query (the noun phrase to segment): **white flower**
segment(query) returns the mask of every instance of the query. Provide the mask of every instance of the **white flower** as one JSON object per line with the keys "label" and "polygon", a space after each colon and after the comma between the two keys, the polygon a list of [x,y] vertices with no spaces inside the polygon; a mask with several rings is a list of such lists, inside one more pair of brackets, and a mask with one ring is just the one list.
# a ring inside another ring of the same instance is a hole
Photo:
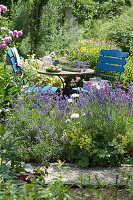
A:
{"label": "white flower", "polygon": [[70,122],[70,119],[68,119],[65,121],[66,123]]}
{"label": "white flower", "polygon": [[79,98],[79,94],[74,93],[74,94],[71,95],[72,98]]}
{"label": "white flower", "polygon": [[8,112],[11,110],[7,109],[4,111]]}
{"label": "white flower", "polygon": [[73,113],[70,118],[79,118],[79,114],[77,113]]}
{"label": "white flower", "polygon": [[98,90],[101,89],[100,85],[97,83],[93,83],[93,86],[97,88]]}
{"label": "white flower", "polygon": [[73,101],[71,98],[67,100],[69,103],[72,103]]}

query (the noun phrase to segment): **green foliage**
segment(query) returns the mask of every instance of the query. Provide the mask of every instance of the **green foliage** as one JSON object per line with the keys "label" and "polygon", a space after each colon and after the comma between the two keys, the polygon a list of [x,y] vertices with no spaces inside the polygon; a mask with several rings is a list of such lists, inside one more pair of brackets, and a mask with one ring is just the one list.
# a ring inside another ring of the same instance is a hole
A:
{"label": "green foliage", "polygon": [[9,70],[8,67],[12,68],[11,67],[11,66],[6,67],[3,65],[1,65],[0,68],[0,105],[2,109],[2,107],[4,108],[9,106],[10,96],[16,97],[21,88],[22,84],[21,81],[22,81],[21,77],[19,77],[15,76],[13,72],[10,71],[13,69]]}
{"label": "green foliage", "polygon": [[5,132],[1,132],[0,137],[0,168],[1,180],[3,179],[4,181],[9,180],[13,183],[16,184],[20,184],[24,183],[22,181],[17,179],[17,175],[18,176],[20,172],[24,172],[24,164],[18,161],[18,152],[21,150],[18,147],[23,139],[22,137],[20,138],[10,138],[10,133],[6,131]]}
{"label": "green foliage", "polygon": [[133,41],[132,37],[133,27],[132,23],[133,13],[133,8],[131,8],[115,19],[106,22],[101,26],[100,33],[104,35],[105,35],[105,37],[111,40],[112,39],[116,39],[117,43],[122,49],[122,50],[127,51],[132,50],[133,46]]}
{"label": "green foliage", "polygon": [[71,45],[72,42],[79,39],[80,37],[81,32],[76,25],[73,29],[69,27],[73,27],[72,22],[69,23],[67,22],[63,24],[61,21],[62,13],[60,15],[60,8],[58,4],[58,1],[55,1],[54,4],[50,1],[49,2],[45,7],[44,5],[43,9],[40,26],[39,43],[37,51],[37,55],[42,56],[44,56],[44,51],[48,50],[51,51],[56,51],[54,52],[58,55],[63,54],[65,48]]}
{"label": "green foliage", "polygon": [[[8,200],[9,198],[14,200],[15,199],[23,200],[24,199],[38,200],[42,199],[51,200],[58,199],[63,200],[67,200],[86,199],[86,197],[91,199],[95,198],[103,200],[108,200],[117,199],[118,195],[120,199],[132,199],[133,195],[133,189],[132,184],[133,178],[132,171],[127,169],[121,170],[117,170],[116,177],[116,185],[113,185],[106,182],[100,181],[95,175],[95,180],[96,184],[92,185],[90,175],[86,176],[80,175],[78,183],[74,184],[78,187],[74,189],[69,186],[65,185],[64,184],[62,178],[65,173],[67,169],[62,167],[63,163],[59,161],[57,164],[59,175],[54,175],[55,179],[54,177],[46,186],[45,177],[47,173],[43,171],[42,172],[39,166],[36,170],[38,175],[40,176],[32,176],[30,179],[30,183],[26,184],[20,184],[18,185],[9,180],[5,181],[0,178],[0,191],[1,199],[3,199]],[[119,190],[118,179],[120,184],[125,185],[125,187]],[[86,187],[83,186],[86,185]]]}
{"label": "green foliage", "polygon": [[[36,53],[38,57],[43,56],[45,50],[56,51],[56,53],[61,54],[64,48],[69,46],[73,41],[78,40],[80,33],[80,37],[84,33],[85,38],[91,32],[91,36],[93,33],[93,36],[97,34],[98,28],[96,32],[96,30],[90,31],[94,26],[96,19],[106,19],[110,18],[114,20],[115,17],[123,13],[123,10],[128,9],[128,2],[124,0],[110,1],[92,1],[88,0],[86,1],[82,0],[78,0],[70,1],[72,0],[64,1],[56,1],[58,0],[50,1],[24,1],[20,0],[16,2],[18,3],[14,3],[12,9],[12,18],[13,22],[12,26],[16,29],[23,29],[23,37],[19,38],[19,42],[23,42],[20,45],[20,50],[21,54],[25,57],[30,53]],[[70,24],[69,25],[65,23],[65,6],[71,6],[73,10],[73,15],[76,19],[77,23],[85,26],[85,30],[81,34],[78,30],[76,26],[75,29],[69,30]],[[126,36],[126,44],[129,40],[127,39],[132,36],[130,31]],[[124,35],[122,35],[122,36],[124,40]]]}
{"label": "green foliage", "polygon": [[23,38],[28,35],[29,27],[28,28],[29,24],[28,26],[29,19],[29,15],[30,9],[28,1],[27,3],[24,1],[19,0],[16,5],[13,5],[12,10],[12,25],[14,29],[19,30],[23,30]]}
{"label": "green foliage", "polygon": [[98,18],[100,15],[100,18],[114,18],[114,17],[119,15],[123,13],[126,8],[127,10],[127,7],[126,0],[118,0],[114,1],[113,0],[109,1],[104,1],[101,3],[100,3],[98,11],[98,15],[99,13]]}
{"label": "green foliage", "polygon": [[123,84],[124,88],[127,88],[127,83],[130,83],[131,80],[133,83],[133,53],[131,53],[131,55],[127,58],[127,62],[125,66],[125,70],[121,77],[121,81]]}
{"label": "green foliage", "polygon": [[29,1],[25,2],[26,1],[19,0],[17,3],[17,4],[12,5],[11,14],[12,12],[12,22],[11,27],[15,29],[16,30],[23,30],[23,36],[18,40],[20,44],[19,46],[21,54],[24,56],[28,54],[31,50],[31,37],[29,40],[30,30],[29,28],[30,24],[30,14],[31,14]]}

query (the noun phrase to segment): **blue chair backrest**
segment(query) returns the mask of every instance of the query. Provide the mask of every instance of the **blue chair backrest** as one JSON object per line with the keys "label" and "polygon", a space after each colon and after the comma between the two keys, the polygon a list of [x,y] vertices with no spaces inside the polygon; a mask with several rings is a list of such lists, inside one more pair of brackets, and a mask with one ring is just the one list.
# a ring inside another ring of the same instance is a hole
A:
{"label": "blue chair backrest", "polygon": [[12,66],[14,73],[17,73],[19,70],[19,74],[17,75],[22,75],[22,72],[20,66],[17,65],[16,59],[13,53],[11,48],[9,48],[7,52],[8,58],[9,56],[10,63]]}
{"label": "blue chair backrest", "polygon": [[[117,81],[120,82],[121,73],[124,72],[125,68],[123,67],[126,63],[125,57],[126,58],[127,58],[129,54],[128,52],[123,52],[119,50],[111,49],[113,50],[108,50],[102,49],[100,52],[100,57],[99,55],[97,67],[99,69],[98,76],[98,77],[102,76],[113,77],[119,80]],[[114,76],[106,74],[101,74],[102,69],[103,70],[105,70],[117,72],[119,73],[119,76]]]}
{"label": "blue chair backrest", "polygon": [[[17,73],[18,76],[21,76],[22,75],[22,71],[20,66],[17,65],[16,58],[14,56],[13,52],[11,48],[9,48],[7,52],[8,58],[9,56],[10,63],[12,66],[14,73]],[[24,79],[23,81],[24,86],[25,84]]]}

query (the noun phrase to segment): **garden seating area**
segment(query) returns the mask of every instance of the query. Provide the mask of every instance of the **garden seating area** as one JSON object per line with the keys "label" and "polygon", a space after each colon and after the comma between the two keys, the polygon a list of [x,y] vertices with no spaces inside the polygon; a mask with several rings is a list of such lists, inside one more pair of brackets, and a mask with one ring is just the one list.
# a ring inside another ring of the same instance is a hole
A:
{"label": "garden seating area", "polygon": [[[79,0],[75,2],[57,0],[44,2],[40,1],[27,1],[17,0],[11,4],[10,1],[5,3],[10,5],[8,9],[5,5],[0,5],[0,16],[1,20],[0,37],[0,199],[41,199],[62,200],[83,199],[116,200],[125,198],[129,200],[133,198],[133,173],[132,169],[133,161],[133,70],[132,37],[124,36],[128,40],[122,40],[123,36],[122,30],[114,33],[110,33],[111,29],[104,35],[96,35],[102,33],[102,26],[105,27],[104,20],[110,21],[116,19],[122,20],[123,12],[119,10],[119,14],[112,11],[113,18],[107,14],[110,9],[109,5],[114,6],[110,1],[97,3],[92,0],[92,2]],[[92,11],[93,5],[101,17],[96,17],[96,13],[90,13],[89,5]],[[70,180],[66,183],[63,178],[68,174]],[[84,19],[81,12],[82,8],[88,18]],[[132,11],[132,5],[126,4],[126,8]],[[65,173],[64,166],[69,166],[70,170]],[[75,176],[76,183],[72,183],[71,176]],[[120,189],[121,184],[124,188],[122,197]],[[108,176],[113,182],[108,181],[104,183]],[[107,176],[109,170],[112,171],[112,175]],[[76,5],[82,5],[80,10]],[[90,15],[92,15],[92,20],[90,25]],[[121,2],[121,9],[125,8]],[[74,22],[73,15],[77,18]],[[85,176],[82,176],[82,172],[85,172]],[[105,9],[100,12],[101,7]],[[69,20],[71,14],[72,21]],[[94,24],[96,19],[97,25]],[[53,176],[49,176],[51,172]],[[22,17],[22,12],[25,17]],[[21,27],[23,23],[23,30]]]}

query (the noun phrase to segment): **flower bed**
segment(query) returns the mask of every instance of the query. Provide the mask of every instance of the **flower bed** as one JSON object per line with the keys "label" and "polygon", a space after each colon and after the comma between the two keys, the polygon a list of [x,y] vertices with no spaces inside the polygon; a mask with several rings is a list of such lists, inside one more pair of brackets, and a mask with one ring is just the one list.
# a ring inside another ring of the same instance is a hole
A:
{"label": "flower bed", "polygon": [[71,101],[67,97],[63,98],[55,94],[54,98],[46,94],[42,97],[40,94],[33,96],[22,96],[18,98],[16,103],[13,101],[13,116],[12,113],[6,123],[7,127],[10,131],[11,135],[17,137],[21,135],[27,138],[27,141],[21,143],[20,156],[22,160],[28,161],[43,162],[43,151],[50,159],[50,161],[55,161],[59,159],[74,163],[78,163],[79,166],[85,167],[95,165],[119,165],[127,155],[133,151],[132,144],[133,139],[132,136],[133,126],[132,122],[133,116],[133,103],[132,90],[133,86],[132,83],[128,88],[128,92],[126,95],[119,86],[114,92],[110,91],[110,86],[106,86],[106,89],[93,87],[89,84],[89,94],[83,93],[79,94],[79,98],[76,96],[72,96]]}

